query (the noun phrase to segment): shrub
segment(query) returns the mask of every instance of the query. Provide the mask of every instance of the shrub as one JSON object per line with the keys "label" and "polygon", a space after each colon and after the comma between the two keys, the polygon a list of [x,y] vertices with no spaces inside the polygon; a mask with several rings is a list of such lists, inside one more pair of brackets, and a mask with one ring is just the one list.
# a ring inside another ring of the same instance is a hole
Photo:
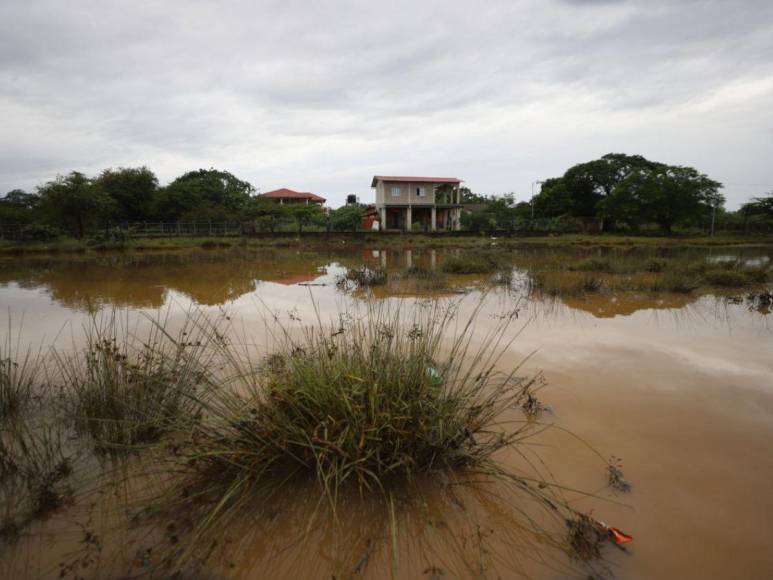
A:
{"label": "shrub", "polygon": [[49,241],[58,239],[63,234],[59,228],[37,223],[32,223],[22,227],[20,233],[21,239],[24,241]]}

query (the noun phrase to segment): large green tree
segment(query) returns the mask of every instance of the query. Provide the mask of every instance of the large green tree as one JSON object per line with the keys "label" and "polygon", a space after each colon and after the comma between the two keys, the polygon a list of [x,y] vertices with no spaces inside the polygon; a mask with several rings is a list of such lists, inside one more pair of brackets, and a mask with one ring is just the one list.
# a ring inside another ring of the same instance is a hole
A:
{"label": "large green tree", "polygon": [[690,167],[672,166],[658,163],[630,174],[614,188],[610,195],[601,202],[600,209],[603,214],[616,220],[625,221],[635,227],[640,221],[650,221],[659,224],[667,234],[671,234],[675,224],[697,218],[710,213],[713,208],[721,208],[725,201],[719,190],[722,185]]}
{"label": "large green tree", "polygon": [[177,178],[167,186],[159,189],[153,201],[153,213],[158,219],[165,220],[194,219],[218,219],[235,218],[240,216],[255,189],[250,183],[237,178],[229,172],[212,169],[207,170],[202,169],[189,172]]}
{"label": "large green tree", "polygon": [[114,200],[116,204],[116,219],[131,221],[141,221],[149,218],[153,198],[158,188],[158,180],[154,173],[147,167],[129,168],[105,169],[94,181],[94,185]]}
{"label": "large green tree", "polygon": [[571,216],[582,218],[601,218],[603,230],[616,223],[623,223],[634,229],[644,222],[655,222],[670,234],[674,224],[702,216],[713,207],[721,207],[725,199],[718,193],[722,185],[690,167],[674,166],[651,161],[639,155],[612,153],[598,159],[573,166],[561,177],[546,180],[539,194],[533,200],[536,216],[543,217]]}
{"label": "large green tree", "polygon": [[83,238],[88,227],[101,225],[115,210],[116,205],[112,198],[93,185],[93,181],[80,172],[72,172],[65,176],[59,176],[54,180],[38,187],[42,213],[51,225],[66,229],[79,238]]}

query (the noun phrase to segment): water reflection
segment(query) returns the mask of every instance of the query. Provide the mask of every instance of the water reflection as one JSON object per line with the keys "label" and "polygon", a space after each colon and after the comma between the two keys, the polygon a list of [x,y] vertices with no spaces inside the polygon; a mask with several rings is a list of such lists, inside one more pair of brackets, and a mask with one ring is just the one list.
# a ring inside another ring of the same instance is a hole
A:
{"label": "water reflection", "polygon": [[[690,248],[677,253],[672,249],[645,252],[628,248],[564,249],[560,250],[535,248],[509,251],[501,255],[514,269],[514,273],[443,274],[445,260],[464,251],[457,248],[384,249],[367,247],[338,249],[326,252],[283,249],[204,251],[132,255],[119,254],[94,257],[66,256],[4,259],[0,263],[0,301],[13,309],[18,289],[42,292],[67,309],[92,312],[106,306],[140,309],[159,308],[169,303],[172,296],[183,296],[198,305],[219,306],[256,293],[261,284],[327,286],[329,292],[347,291],[345,286],[336,286],[336,276],[350,268],[360,266],[390,272],[387,284],[359,289],[359,295],[366,294],[381,298],[397,297],[447,296],[474,291],[492,291],[514,299],[528,297],[550,310],[558,300],[571,310],[590,314],[597,318],[628,316],[640,310],[666,310],[681,309],[699,300],[701,292],[676,293],[636,291],[564,292],[561,284],[582,284],[588,273],[563,271],[561,265],[593,256],[629,260],[643,260],[653,255],[721,262],[742,262],[756,267],[770,263],[770,251],[765,249],[745,248],[724,251]],[[607,278],[618,284],[624,275],[626,284],[646,287],[656,274],[638,272],[633,274],[597,275],[600,280]],[[769,314],[770,304],[748,296],[751,310],[761,315]],[[549,272],[548,288],[537,291],[535,280],[545,272]],[[433,272],[432,278],[400,275],[407,270]],[[271,291],[281,297],[281,288]]]}

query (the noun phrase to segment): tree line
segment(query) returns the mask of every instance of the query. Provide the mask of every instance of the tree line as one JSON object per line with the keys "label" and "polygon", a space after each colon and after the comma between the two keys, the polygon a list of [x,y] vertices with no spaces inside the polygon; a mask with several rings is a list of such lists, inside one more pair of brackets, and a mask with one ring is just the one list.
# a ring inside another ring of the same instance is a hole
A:
{"label": "tree line", "polygon": [[570,168],[561,176],[543,180],[540,192],[528,202],[515,203],[513,195],[490,199],[465,217],[466,225],[471,229],[507,229],[537,224],[544,229],[546,223],[556,224],[556,228],[590,229],[599,232],[617,231],[638,232],[644,227],[655,225],[670,236],[676,227],[709,229],[716,222],[747,230],[752,222],[770,229],[773,225],[773,195],[753,198],[736,212],[729,212],[724,209],[725,198],[720,192],[722,185],[694,168],[651,161],[642,156],[612,153],[595,160],[578,164]]}
{"label": "tree line", "polygon": [[[726,212],[720,183],[693,168],[654,162],[639,155],[609,154],[599,159],[575,165],[561,176],[544,180],[539,193],[528,202],[516,202],[514,194],[496,197],[475,193],[468,188],[461,188],[461,200],[466,209],[462,217],[463,228],[476,231],[526,230],[555,231],[637,232],[654,225],[669,235],[677,228],[708,228],[715,223],[740,231],[773,231],[773,194],[753,198],[736,212]],[[14,224],[26,239],[47,239],[65,234],[84,239],[90,232],[109,229],[111,225],[148,221],[177,222],[239,222],[261,231],[270,232],[311,227],[340,231],[360,229],[365,206],[353,203],[327,213],[316,204],[281,204],[258,195],[251,184],[226,171],[207,169],[191,170],[161,187],[155,174],[147,167],[106,169],[92,178],[80,172],[72,172],[38,186],[34,192],[13,190],[0,199],[0,227]]]}
{"label": "tree line", "polygon": [[326,214],[318,204],[282,204],[256,194],[256,188],[228,172],[214,169],[201,169],[185,173],[163,187],[156,176],[148,167],[107,169],[93,177],[74,171],[38,186],[34,192],[13,190],[0,199],[0,224],[13,224],[22,228],[28,238],[50,238],[62,233],[81,239],[93,231],[108,228],[110,224],[133,223],[148,221],[181,222],[223,222],[230,221],[249,222],[259,229],[272,232],[282,228],[293,227],[300,231],[311,225],[339,230],[358,228],[364,209],[361,205],[347,206]]}

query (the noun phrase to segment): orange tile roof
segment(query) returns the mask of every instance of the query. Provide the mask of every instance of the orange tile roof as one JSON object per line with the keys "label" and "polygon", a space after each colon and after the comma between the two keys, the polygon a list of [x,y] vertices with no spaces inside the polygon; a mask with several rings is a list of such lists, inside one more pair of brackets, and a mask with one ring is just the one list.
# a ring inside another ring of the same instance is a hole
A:
{"label": "orange tile roof", "polygon": [[261,195],[265,197],[278,199],[282,198],[287,199],[307,199],[314,202],[320,203],[324,203],[327,199],[309,192],[299,192],[285,188],[279,188],[281,189],[274,190],[261,194]]}

